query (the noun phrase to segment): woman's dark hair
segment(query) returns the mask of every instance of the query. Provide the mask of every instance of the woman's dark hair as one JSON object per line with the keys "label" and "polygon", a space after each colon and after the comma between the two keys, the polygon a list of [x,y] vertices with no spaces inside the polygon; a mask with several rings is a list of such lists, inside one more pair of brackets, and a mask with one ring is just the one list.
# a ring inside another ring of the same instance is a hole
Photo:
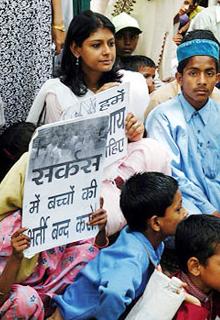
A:
{"label": "woman's dark hair", "polygon": [[[100,28],[106,28],[110,30],[114,36],[115,32],[115,27],[108,18],[101,14],[97,13],[87,10],[74,17],[69,26],[64,46],[62,59],[61,64],[61,81],[73,91],[77,96],[81,96],[85,95],[87,91],[87,87],[84,81],[84,74],[81,65],[80,60],[78,67],[76,64],[76,58],[71,51],[70,47],[74,41],[77,46],[81,47],[83,43],[91,34],[95,32]],[[103,74],[98,84],[100,86],[108,82],[120,81],[121,76],[117,73],[118,69],[114,66],[113,66],[112,70]]]}
{"label": "woman's dark hair", "polygon": [[180,269],[186,273],[188,272],[187,264],[188,260],[192,257],[196,257],[202,265],[206,265],[208,258],[215,254],[216,247],[220,245],[220,218],[210,215],[202,214],[200,215],[192,215],[178,224],[175,237],[175,243],[176,253],[178,258]]}
{"label": "woman's dark hair", "polygon": [[[212,32],[208,30],[203,30],[197,29],[199,30],[194,30],[186,34],[181,43],[182,45],[182,43],[197,39],[205,39],[213,41],[217,43],[220,48],[220,45],[218,41]],[[186,66],[189,62],[189,61],[192,57],[185,59],[178,64],[177,70],[179,73],[183,73],[183,71]],[[218,73],[219,69],[219,61],[213,58],[215,62],[216,66],[216,70]]]}
{"label": "woman's dark hair", "polygon": [[163,217],[167,208],[172,204],[175,195],[178,189],[178,185],[177,181],[173,178],[162,173],[156,172],[146,172],[140,173],[134,175],[128,179],[122,188],[120,199],[120,205],[122,212],[131,230],[143,232],[147,229],[147,220],[151,218],[154,214],[160,217]]}
{"label": "woman's dark hair", "polygon": [[4,131],[0,138],[0,182],[14,164],[20,157],[24,152],[28,151],[29,143],[34,132],[36,128],[34,124],[26,122],[20,122],[12,125]]}

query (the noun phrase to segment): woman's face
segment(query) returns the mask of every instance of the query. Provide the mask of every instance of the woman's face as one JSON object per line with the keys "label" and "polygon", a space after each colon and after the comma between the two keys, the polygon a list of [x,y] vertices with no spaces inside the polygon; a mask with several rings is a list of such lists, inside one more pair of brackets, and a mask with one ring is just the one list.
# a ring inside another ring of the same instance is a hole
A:
{"label": "woman's face", "polygon": [[101,73],[110,71],[115,61],[116,52],[115,45],[114,35],[109,29],[105,28],[100,28],[95,32],[90,34],[90,36],[83,42],[81,47],[77,47],[74,43],[71,47],[71,51],[73,52],[76,57],[80,57],[82,68],[86,75],[87,74],[93,72]]}

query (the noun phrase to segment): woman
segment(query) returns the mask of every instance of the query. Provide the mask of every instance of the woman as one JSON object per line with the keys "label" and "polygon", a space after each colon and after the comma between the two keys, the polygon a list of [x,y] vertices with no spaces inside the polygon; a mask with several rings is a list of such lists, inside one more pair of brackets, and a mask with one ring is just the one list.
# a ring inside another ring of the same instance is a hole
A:
{"label": "woman", "polygon": [[52,79],[46,82],[40,91],[34,102],[29,114],[28,119],[32,122],[37,123],[45,101],[46,101],[46,117],[44,122],[48,123],[60,120],[67,107],[79,101],[118,84],[118,82],[130,82],[131,88],[131,92],[130,97],[131,101],[130,106],[130,111],[136,114],[143,113],[149,100],[145,81],[141,75],[137,73],[117,71],[114,65],[115,59],[115,43],[114,39],[115,29],[112,23],[103,15],[89,11],[85,11],[73,19],[69,27],[64,47],[61,65],[61,75],[60,79]]}
{"label": "woman", "polygon": [[48,123],[60,120],[67,109],[79,101],[100,92],[117,85],[121,82],[129,82],[130,90],[128,112],[125,124],[128,141],[136,143],[129,143],[127,156],[112,165],[105,170],[103,177],[102,194],[105,199],[105,206],[108,211],[108,223],[107,228],[110,235],[120,230],[124,226],[125,221],[119,207],[120,186],[123,181],[136,172],[145,171],[161,171],[169,175],[169,160],[167,154],[157,142],[151,139],[142,139],[144,132],[144,128],[143,123],[134,116],[141,110],[143,113],[148,101],[147,86],[145,80],[141,74],[129,71],[119,71],[115,68],[114,63],[116,55],[114,35],[115,29],[109,19],[102,15],[91,11],[85,11],[73,19],[69,27],[64,47],[63,57],[61,65],[61,75],[60,79],[52,79],[47,81],[42,88],[35,100],[28,117],[28,121],[38,123],[40,116],[44,113],[42,118],[44,123]]}

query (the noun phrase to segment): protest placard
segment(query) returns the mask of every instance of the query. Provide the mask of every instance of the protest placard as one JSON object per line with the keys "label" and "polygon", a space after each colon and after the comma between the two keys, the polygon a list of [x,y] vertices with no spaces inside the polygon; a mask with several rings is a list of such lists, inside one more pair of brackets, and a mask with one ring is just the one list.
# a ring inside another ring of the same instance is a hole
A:
{"label": "protest placard", "polygon": [[87,224],[92,211],[94,211],[99,207],[100,187],[106,142],[109,123],[109,115],[104,114],[67,121],[63,121],[38,128],[36,134],[32,140],[29,152],[30,156],[26,174],[24,193],[22,221],[22,225],[28,228],[27,234],[31,240],[31,246],[25,252],[25,257],[30,257],[36,253],[61,245],[75,241],[93,237],[98,231],[97,227],[92,227]]}
{"label": "protest placard", "polygon": [[125,119],[127,112],[129,100],[129,83],[124,83],[99,93],[86,99],[80,101],[77,106],[70,106],[63,114],[63,119],[71,119],[76,117],[85,116],[96,113],[100,113],[104,111],[109,112],[110,118],[110,124],[105,154],[106,157],[104,165],[106,167],[126,155],[127,151],[127,139],[125,133]]}

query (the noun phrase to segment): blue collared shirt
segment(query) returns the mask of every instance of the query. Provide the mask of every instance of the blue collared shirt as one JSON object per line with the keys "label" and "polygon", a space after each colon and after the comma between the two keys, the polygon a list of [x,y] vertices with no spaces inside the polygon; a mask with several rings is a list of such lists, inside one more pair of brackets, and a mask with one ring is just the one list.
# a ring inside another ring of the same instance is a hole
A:
{"label": "blue collared shirt", "polygon": [[220,106],[210,98],[204,107],[197,111],[189,104],[181,93],[178,96],[160,105],[151,112],[146,121],[146,127],[149,137],[154,138],[164,144],[170,152],[172,159],[172,174],[178,181],[180,189],[183,195],[183,206],[191,213],[205,213],[210,214],[217,210],[220,211]]}
{"label": "blue collared shirt", "polygon": [[149,279],[149,267],[150,261],[155,266],[159,265],[164,246],[162,242],[156,250],[155,250],[147,238],[142,233],[129,231],[131,230],[126,226],[121,232],[116,242],[111,246],[102,250],[96,258],[88,263],[86,267],[79,273],[75,281],[65,291],[63,295],[57,296],[54,299],[64,319],[84,320],[94,318],[98,320],[117,320],[129,304],[137,297],[142,294]]}

